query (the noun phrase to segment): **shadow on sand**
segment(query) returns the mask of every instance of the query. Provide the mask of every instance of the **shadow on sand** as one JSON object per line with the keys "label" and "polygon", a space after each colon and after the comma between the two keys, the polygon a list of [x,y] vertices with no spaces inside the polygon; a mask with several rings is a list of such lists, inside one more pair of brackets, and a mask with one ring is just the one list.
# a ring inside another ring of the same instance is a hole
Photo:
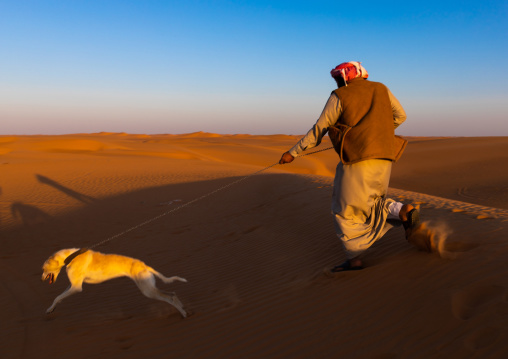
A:
{"label": "shadow on sand", "polygon": [[38,208],[34,206],[24,204],[20,202],[14,202],[11,206],[11,213],[14,218],[20,218],[23,225],[28,226],[32,226],[38,223],[46,222],[50,220],[51,216]]}
{"label": "shadow on sand", "polygon": [[40,183],[48,185],[55,188],[63,193],[84,203],[91,203],[96,200],[93,197],[82,194],[69,188],[64,186],[53,180],[45,176],[36,173],[36,178]]}
{"label": "shadow on sand", "polygon": [[[176,356],[200,358],[224,357],[222,351],[232,350],[232,357],[267,357],[265,350],[256,343],[271,339],[270,346],[287,340],[288,348],[299,345],[300,355],[279,357],[311,357],[315,346],[304,343],[324,343],[333,349],[338,336],[322,334],[342,330],[341,318],[349,300],[358,300],[347,295],[371,287],[380,292],[385,284],[382,279],[391,272],[402,273],[397,263],[404,259],[429,272],[435,262],[421,255],[406,242],[402,231],[391,230],[372,250],[366,259],[369,264],[384,263],[379,266],[331,280],[322,275],[323,269],[345,260],[341,246],[335,235],[330,210],[331,187],[323,185],[324,178],[281,174],[258,175],[178,210],[172,210],[238,179],[228,178],[150,188],[89,202],[83,207],[29,226],[19,226],[3,231],[1,250],[0,292],[6,311],[0,333],[10,336],[9,341],[17,344],[6,349],[5,357],[30,357],[58,357],[62,350],[76,358],[94,357],[101,348],[108,348],[108,357],[139,357],[150,353],[151,357],[164,358],[169,351]],[[68,283],[64,273],[52,287],[40,285],[41,265],[53,253],[63,248],[88,247],[135,226],[139,227],[94,249],[138,258],[166,276],[178,275],[187,279],[189,283],[157,284],[162,289],[174,290],[187,308],[196,314],[183,321],[168,304],[148,299],[127,279],[117,279],[101,284],[84,286],[84,291],[63,301],[52,316],[46,317],[43,312]],[[397,308],[398,293],[407,292],[404,282],[388,281],[396,287],[383,292],[387,303]],[[15,210],[32,219],[42,215],[18,203]],[[366,315],[378,313],[367,304],[370,300],[359,298],[362,310],[371,310]],[[70,191],[40,175],[43,182]],[[54,337],[60,337],[59,345],[47,345]],[[167,212],[169,213],[145,225],[139,225]],[[345,340],[342,345],[354,350]],[[196,337],[200,340],[199,347],[195,346]],[[242,355],[247,349],[252,355]]]}

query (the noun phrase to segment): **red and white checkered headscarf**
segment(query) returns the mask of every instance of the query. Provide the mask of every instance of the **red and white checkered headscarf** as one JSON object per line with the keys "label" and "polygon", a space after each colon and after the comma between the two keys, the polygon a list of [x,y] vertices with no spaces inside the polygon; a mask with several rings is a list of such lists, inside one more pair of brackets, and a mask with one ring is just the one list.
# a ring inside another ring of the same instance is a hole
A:
{"label": "red and white checkered headscarf", "polygon": [[346,82],[351,80],[355,78],[361,77],[366,79],[369,76],[367,70],[362,66],[360,62],[351,61],[349,62],[345,62],[339,65],[331,70],[331,76],[335,78],[339,76],[343,78]]}

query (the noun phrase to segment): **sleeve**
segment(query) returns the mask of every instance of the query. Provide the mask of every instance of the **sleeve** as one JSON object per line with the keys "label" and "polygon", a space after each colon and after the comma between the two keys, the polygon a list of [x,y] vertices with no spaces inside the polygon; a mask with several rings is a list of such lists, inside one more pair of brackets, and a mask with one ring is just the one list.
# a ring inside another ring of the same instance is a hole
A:
{"label": "sleeve", "polygon": [[342,107],[339,99],[336,94],[332,92],[320,116],[315,124],[308,132],[294,147],[289,150],[289,153],[294,157],[296,157],[304,151],[317,146],[320,144],[323,137],[327,132],[329,127],[334,125],[339,118],[342,112]]}
{"label": "sleeve", "polygon": [[390,90],[388,88],[388,93],[390,101],[392,108],[393,117],[394,121],[394,127],[396,128],[406,120],[407,116],[403,108],[396,97],[392,94]]}

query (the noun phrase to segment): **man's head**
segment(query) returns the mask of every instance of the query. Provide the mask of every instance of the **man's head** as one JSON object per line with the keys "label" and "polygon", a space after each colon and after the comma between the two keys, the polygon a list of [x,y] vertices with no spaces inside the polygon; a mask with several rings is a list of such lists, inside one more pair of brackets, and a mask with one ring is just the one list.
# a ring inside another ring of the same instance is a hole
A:
{"label": "man's head", "polygon": [[331,76],[336,80],[338,87],[347,86],[347,82],[352,80],[352,79],[360,77],[364,78],[368,78],[368,73],[364,67],[362,66],[360,62],[352,61],[348,62],[344,62],[331,70]]}

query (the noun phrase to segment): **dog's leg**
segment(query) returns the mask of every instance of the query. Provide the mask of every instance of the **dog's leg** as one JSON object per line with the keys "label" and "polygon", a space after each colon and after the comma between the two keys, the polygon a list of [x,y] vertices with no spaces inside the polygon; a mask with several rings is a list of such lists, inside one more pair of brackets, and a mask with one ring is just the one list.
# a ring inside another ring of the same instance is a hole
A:
{"label": "dog's leg", "polygon": [[75,293],[83,291],[81,286],[77,287],[72,285],[70,285],[63,293],[56,297],[51,306],[47,309],[46,314],[53,312],[57,304],[67,297]]}
{"label": "dog's leg", "polygon": [[184,278],[178,277],[179,276],[166,277],[152,268],[148,267],[147,270],[159,278],[167,284],[169,284],[175,281],[187,282],[188,281]]}
{"label": "dog's leg", "polygon": [[155,279],[151,273],[146,275],[141,275],[138,277],[133,279],[140,290],[143,294],[149,298],[155,299],[167,302],[176,308],[184,318],[187,317],[187,312],[183,309],[183,305],[174,293],[170,295],[161,292],[155,285]]}

